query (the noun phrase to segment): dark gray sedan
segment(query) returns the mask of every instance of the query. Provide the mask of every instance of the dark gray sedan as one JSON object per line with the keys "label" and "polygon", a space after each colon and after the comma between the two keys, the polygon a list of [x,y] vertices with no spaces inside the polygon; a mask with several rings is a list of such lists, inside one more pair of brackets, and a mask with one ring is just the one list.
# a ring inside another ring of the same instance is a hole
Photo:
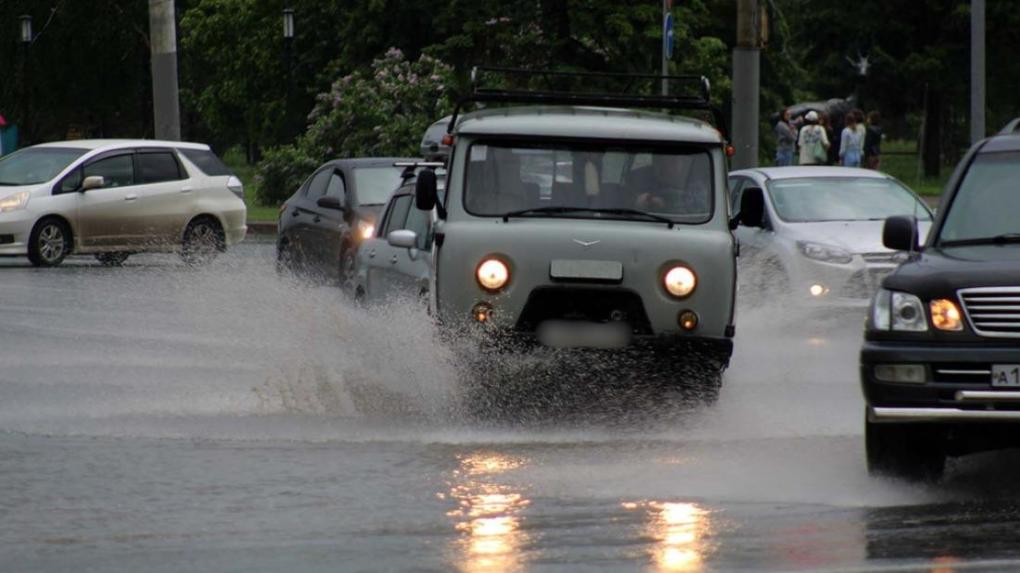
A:
{"label": "dark gray sedan", "polygon": [[294,272],[301,275],[336,280],[344,287],[353,280],[358,246],[365,240],[375,235],[375,227],[382,209],[392,193],[401,183],[402,168],[394,166],[395,162],[416,161],[408,158],[356,158],[330,161],[319,167],[281,207],[278,226],[277,265],[282,272]]}

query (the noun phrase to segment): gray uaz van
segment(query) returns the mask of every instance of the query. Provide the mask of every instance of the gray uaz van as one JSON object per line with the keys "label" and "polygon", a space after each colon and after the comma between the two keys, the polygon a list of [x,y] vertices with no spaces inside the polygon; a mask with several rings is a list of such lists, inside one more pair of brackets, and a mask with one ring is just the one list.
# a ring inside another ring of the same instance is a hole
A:
{"label": "gray uaz van", "polygon": [[[488,108],[467,114],[453,113],[445,143],[451,145],[444,199],[438,202],[434,175],[419,173],[416,189],[417,208],[439,211],[434,234],[429,308],[444,326],[479,331],[485,338],[515,345],[597,349],[654,356],[654,364],[682,383],[692,371],[708,381],[713,397],[733,349],[736,242],[731,232],[726,179],[726,143],[719,129],[699,120],[635,108],[692,109],[719,112],[709,104],[707,80],[686,77],[677,79],[696,85],[697,95],[651,96],[521,91],[478,87],[457,106],[485,102]],[[504,103],[531,105],[501,108]]]}

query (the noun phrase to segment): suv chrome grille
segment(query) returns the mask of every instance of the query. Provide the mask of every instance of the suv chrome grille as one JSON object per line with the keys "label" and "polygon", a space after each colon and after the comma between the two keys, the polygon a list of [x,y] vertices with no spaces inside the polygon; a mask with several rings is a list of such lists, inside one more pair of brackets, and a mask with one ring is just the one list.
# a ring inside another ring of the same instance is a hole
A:
{"label": "suv chrome grille", "polygon": [[979,335],[989,337],[999,337],[1020,338],[1020,287],[983,287],[963,289],[958,292],[967,318],[973,330]]}

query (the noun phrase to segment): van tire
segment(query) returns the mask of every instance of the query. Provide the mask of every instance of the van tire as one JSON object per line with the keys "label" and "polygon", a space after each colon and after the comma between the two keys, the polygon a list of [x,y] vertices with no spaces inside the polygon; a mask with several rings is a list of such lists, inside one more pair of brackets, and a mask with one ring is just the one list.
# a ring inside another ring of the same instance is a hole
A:
{"label": "van tire", "polygon": [[191,221],[184,232],[181,256],[185,263],[192,265],[201,265],[210,263],[219,253],[225,251],[226,247],[225,235],[218,221],[210,217],[200,217]]}
{"label": "van tire", "polygon": [[39,267],[51,267],[59,265],[71,251],[73,247],[73,243],[70,229],[66,222],[56,217],[47,217],[36,223],[30,234],[28,246],[28,258],[32,265]]}

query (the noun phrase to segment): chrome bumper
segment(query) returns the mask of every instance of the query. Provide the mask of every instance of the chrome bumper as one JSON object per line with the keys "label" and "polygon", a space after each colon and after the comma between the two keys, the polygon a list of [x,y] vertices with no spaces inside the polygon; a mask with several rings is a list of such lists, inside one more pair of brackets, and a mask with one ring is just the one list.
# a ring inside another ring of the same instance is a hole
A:
{"label": "chrome bumper", "polygon": [[[911,408],[889,407],[868,407],[868,420],[874,423],[921,422],[1020,422],[1020,411],[986,410],[968,410],[956,408]],[[962,403],[1020,403],[1020,392],[1014,391],[958,391],[955,396],[956,401]]]}

